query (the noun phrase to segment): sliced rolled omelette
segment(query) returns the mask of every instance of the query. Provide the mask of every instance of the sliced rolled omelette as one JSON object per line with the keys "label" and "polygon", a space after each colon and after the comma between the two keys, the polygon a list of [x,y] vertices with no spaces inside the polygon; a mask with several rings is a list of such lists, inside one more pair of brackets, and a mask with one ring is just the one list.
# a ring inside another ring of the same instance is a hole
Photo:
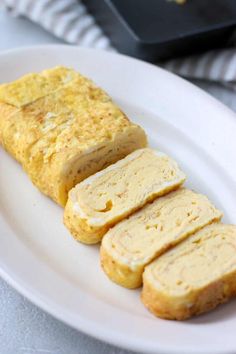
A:
{"label": "sliced rolled omelette", "polygon": [[142,300],[146,307],[157,316],[168,319],[184,320],[190,317],[213,309],[220,304],[228,301],[231,297],[236,296],[236,226],[216,223],[204,228],[183,242],[172,250],[169,251],[146,267],[143,278]]}
{"label": "sliced rolled omelette", "polygon": [[88,79],[71,69],[61,67],[57,67],[37,74],[29,74],[11,83],[0,85],[0,142],[7,151],[20,162],[35,185],[44,193],[63,206],[67,200],[69,190],[80,181],[129,154],[131,152],[147,145],[146,135],[140,127],[130,122],[123,112],[115,105],[107,94]]}
{"label": "sliced rolled omelette", "polygon": [[116,223],[158,196],[162,195],[180,186],[185,181],[185,175],[179,168],[176,162],[163,153],[148,148],[137,150],[121,160],[81,182],[75,188],[70,191],[68,201],[65,209],[64,222],[67,227],[75,238],[80,241],[89,244],[95,243],[99,242],[110,227]]}
{"label": "sliced rolled omelette", "polygon": [[101,251],[101,263],[104,270],[110,279],[122,286],[129,288],[134,288],[139,287],[142,283],[142,276],[145,266],[168,249],[174,246],[187,237],[208,224],[221,219],[222,213],[214,207],[208,199],[204,196],[187,189],[182,188],[156,200],[117,225],[108,231],[102,240]]}

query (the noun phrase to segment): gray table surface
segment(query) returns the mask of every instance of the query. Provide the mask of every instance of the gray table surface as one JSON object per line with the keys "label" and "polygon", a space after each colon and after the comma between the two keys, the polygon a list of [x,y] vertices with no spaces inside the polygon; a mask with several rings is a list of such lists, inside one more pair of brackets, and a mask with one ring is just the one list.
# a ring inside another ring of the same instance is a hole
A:
{"label": "gray table surface", "polygon": [[[117,348],[92,338],[73,329],[55,319],[31,303],[2,280],[0,278],[0,354],[101,354],[132,354],[132,352]],[[48,33],[26,19],[12,17],[0,7],[0,51],[22,46],[49,43],[64,43]],[[236,111],[236,106],[235,93],[217,84],[210,84],[206,82],[195,82],[196,84],[215,96]]]}

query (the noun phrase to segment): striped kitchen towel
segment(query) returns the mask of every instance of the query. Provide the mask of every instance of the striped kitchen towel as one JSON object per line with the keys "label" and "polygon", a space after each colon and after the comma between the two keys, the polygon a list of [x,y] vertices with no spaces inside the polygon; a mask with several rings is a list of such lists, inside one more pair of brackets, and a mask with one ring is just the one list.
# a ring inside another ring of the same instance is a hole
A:
{"label": "striped kitchen towel", "polygon": [[[87,13],[86,8],[79,0],[2,0],[4,4],[13,14],[25,16],[45,29],[67,42],[73,44],[77,44],[82,46],[98,48],[113,51],[115,50],[106,36],[95,22],[93,17]],[[202,54],[179,59],[175,59],[165,62],[162,66],[169,70],[187,78],[194,79],[198,79],[219,82],[231,88],[236,89],[236,49],[224,49],[216,50]]]}

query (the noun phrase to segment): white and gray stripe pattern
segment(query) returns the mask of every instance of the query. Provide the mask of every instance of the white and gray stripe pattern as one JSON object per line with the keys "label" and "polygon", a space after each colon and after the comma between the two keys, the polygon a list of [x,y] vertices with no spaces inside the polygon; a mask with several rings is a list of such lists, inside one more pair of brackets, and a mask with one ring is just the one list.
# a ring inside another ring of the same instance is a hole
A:
{"label": "white and gray stripe pattern", "polygon": [[[16,15],[22,15],[37,23],[56,36],[71,44],[77,44],[82,46],[98,48],[108,50],[115,50],[106,36],[95,22],[93,17],[86,11],[86,7],[78,0],[2,0],[6,7],[12,11]],[[233,47],[232,49],[216,50],[207,53],[169,61],[162,64],[163,67],[182,76],[193,79],[209,80],[222,83],[232,88],[236,88],[236,51]]]}
{"label": "white and gray stripe pattern", "polygon": [[15,15],[22,15],[37,23],[50,32],[67,42],[74,44],[78,44],[82,46],[92,47],[109,50],[113,50],[109,40],[103,33],[99,26],[97,26],[92,16],[88,14],[84,5],[79,0],[3,0],[3,1],[7,8],[11,9]]}
{"label": "white and gray stripe pattern", "polygon": [[236,89],[236,49],[230,48],[231,49],[217,50],[213,50],[204,54],[198,55],[194,55],[189,57],[178,59],[171,60],[163,64],[163,67],[184,77],[194,79],[207,80],[221,83],[229,87]]}

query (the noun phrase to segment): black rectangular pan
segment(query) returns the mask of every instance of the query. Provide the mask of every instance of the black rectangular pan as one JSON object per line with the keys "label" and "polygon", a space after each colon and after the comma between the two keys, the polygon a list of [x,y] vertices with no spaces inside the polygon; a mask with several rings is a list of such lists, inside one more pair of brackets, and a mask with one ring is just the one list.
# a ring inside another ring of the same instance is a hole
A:
{"label": "black rectangular pan", "polygon": [[83,0],[88,9],[95,17],[97,21],[109,37],[113,45],[121,52],[136,57],[151,61],[189,54],[230,45],[229,39],[236,26],[236,0],[187,0],[185,4],[179,5],[173,1],[163,0]]}

